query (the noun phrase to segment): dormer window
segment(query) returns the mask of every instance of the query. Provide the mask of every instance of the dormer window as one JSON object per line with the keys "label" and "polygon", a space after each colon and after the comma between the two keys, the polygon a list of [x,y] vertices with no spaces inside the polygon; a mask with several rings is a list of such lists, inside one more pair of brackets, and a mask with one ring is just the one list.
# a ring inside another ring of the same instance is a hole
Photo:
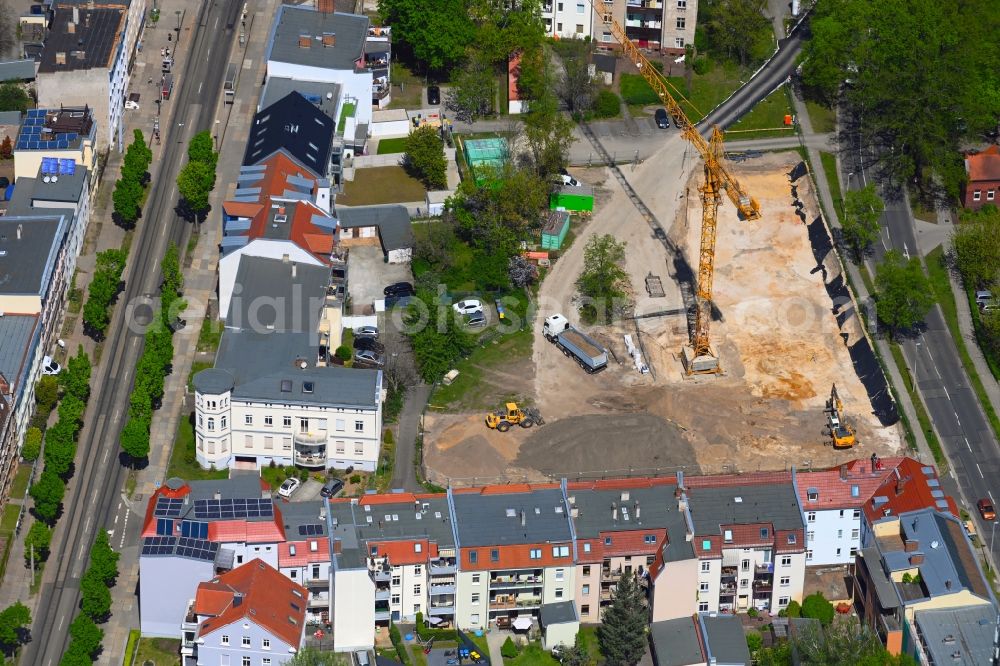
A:
{"label": "dormer window", "polygon": [[724,533],[724,541],[730,544],[733,540],[733,534],[731,530],[725,530]]}
{"label": "dormer window", "polygon": [[807,497],[809,502],[817,501],[819,496],[818,490],[815,488],[809,488],[807,492]]}

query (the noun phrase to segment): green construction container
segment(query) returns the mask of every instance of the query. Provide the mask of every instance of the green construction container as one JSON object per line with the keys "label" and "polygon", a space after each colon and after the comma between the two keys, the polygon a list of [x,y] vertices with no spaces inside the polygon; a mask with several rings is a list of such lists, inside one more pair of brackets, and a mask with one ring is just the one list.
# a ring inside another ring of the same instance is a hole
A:
{"label": "green construction container", "polygon": [[575,212],[592,212],[594,204],[594,194],[592,188],[585,186],[573,186],[565,185],[550,195],[550,209],[555,210],[563,210]]}
{"label": "green construction container", "polygon": [[541,248],[544,250],[559,250],[570,228],[570,212],[563,210],[551,210],[545,225],[543,227],[541,235]]}

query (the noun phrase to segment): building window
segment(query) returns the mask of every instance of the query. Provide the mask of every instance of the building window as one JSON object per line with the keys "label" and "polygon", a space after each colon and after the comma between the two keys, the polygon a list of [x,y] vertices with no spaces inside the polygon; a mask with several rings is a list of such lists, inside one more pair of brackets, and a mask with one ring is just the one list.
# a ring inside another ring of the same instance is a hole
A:
{"label": "building window", "polygon": [[468,552],[468,558],[470,564],[476,564],[478,560],[478,555],[477,551],[473,550]]}
{"label": "building window", "polygon": [[584,565],[582,568],[582,576],[587,577],[591,576],[591,569],[590,565]]}
{"label": "building window", "polygon": [[816,512],[808,512],[807,515],[807,522],[811,523],[816,521]]}
{"label": "building window", "polygon": [[558,581],[562,581],[564,580],[565,570],[563,569],[556,569],[555,574],[555,580]]}
{"label": "building window", "polygon": [[472,575],[471,580],[472,580],[472,584],[476,584],[476,585],[480,584],[481,580],[481,574],[477,573]]}
{"label": "building window", "polygon": [[749,585],[749,580],[747,579],[744,579],[740,580],[740,587],[743,588],[747,588]]}
{"label": "building window", "polygon": [[576,5],[576,12],[579,14],[584,14],[585,12],[585,7],[584,3],[580,2],[579,1]]}
{"label": "building window", "polygon": [[251,414],[245,414],[245,425],[249,426],[253,425],[253,415]]}
{"label": "building window", "polygon": [[391,586],[396,587],[398,587],[401,583],[401,577],[398,575],[393,575],[391,579]]}
{"label": "building window", "polygon": [[815,489],[809,489],[807,492],[808,501],[818,501],[818,491]]}
{"label": "building window", "polygon": [[750,560],[748,559],[743,559],[741,563],[741,570],[744,571],[749,571],[750,567]]}
{"label": "building window", "polygon": [[251,645],[251,637],[249,636],[242,636],[242,647],[250,647]]}
{"label": "building window", "polygon": [[687,0],[677,0],[677,9],[680,10],[685,10],[687,6]]}
{"label": "building window", "polygon": [[264,436],[264,449],[270,450],[273,449],[273,436]]}
{"label": "building window", "polygon": [[335,450],[338,455],[343,455],[345,452],[345,441],[337,441],[335,444]]}
{"label": "building window", "polygon": [[987,195],[986,197],[988,201],[993,201],[994,199],[994,194],[995,194],[993,189],[991,189],[987,191]]}
{"label": "building window", "polygon": [[784,587],[790,585],[790,577],[786,576],[780,578],[779,584]]}
{"label": "building window", "polygon": [[481,596],[480,593],[473,593],[471,596],[471,604],[479,604]]}
{"label": "building window", "polygon": [[262,658],[262,666],[271,666],[271,658],[267,657],[263,657],[265,658]]}
{"label": "building window", "polygon": [[851,547],[850,552],[850,556],[851,558],[855,558],[857,554],[858,551],[857,547]]}
{"label": "building window", "polygon": [[223,646],[229,646],[230,643],[228,635],[222,635],[221,637],[220,644]]}
{"label": "building window", "polygon": [[355,442],[354,451],[355,455],[363,455],[364,451],[364,444],[361,442]]}
{"label": "building window", "polygon": [[981,198],[981,191],[979,190],[975,190],[973,194],[973,200],[978,202]]}
{"label": "building window", "polygon": [[683,16],[676,19],[676,29],[680,31],[685,30],[686,26],[686,20]]}
{"label": "building window", "polygon": [[807,541],[811,543],[815,540],[815,533],[814,531],[810,531],[808,532],[807,533]]}
{"label": "building window", "polygon": [[273,425],[273,417],[270,415],[265,415],[264,418],[264,425],[268,427],[272,427]]}
{"label": "building window", "polygon": [[220,419],[220,428],[224,430],[225,429],[227,428],[227,418],[224,414]]}
{"label": "building window", "polygon": [[604,538],[604,545],[607,546],[611,546],[612,544],[612,537],[608,536]]}
{"label": "building window", "polygon": [[607,43],[609,43],[613,41],[612,33],[608,32],[602,32],[601,41]]}
{"label": "building window", "polygon": [[725,530],[724,533],[724,541],[727,543],[731,543],[733,540],[733,534],[731,530]]}
{"label": "building window", "polygon": [[841,548],[837,548],[836,551],[836,555],[838,558],[841,554],[842,550]]}
{"label": "building window", "polygon": [[364,430],[364,422],[360,420],[356,420],[355,423],[355,432],[363,432]]}
{"label": "building window", "polygon": [[251,666],[251,660],[249,656],[243,656],[241,661],[242,665],[243,666]]}
{"label": "building window", "polygon": [[283,416],[283,427],[288,428],[292,427],[292,420],[291,416]]}
{"label": "building window", "polygon": [[654,535],[645,535],[644,538],[644,543],[647,544],[655,544],[656,542],[656,536]]}
{"label": "building window", "polygon": [[765,527],[760,529],[760,538],[763,539],[768,539],[769,537],[769,529]]}
{"label": "building window", "polygon": [[699,612],[708,612],[709,610],[709,606],[708,602],[699,602],[698,609]]}
{"label": "building window", "polygon": [[470,617],[470,622],[474,625],[478,625],[480,622],[480,616],[477,612],[476,614],[471,614]]}
{"label": "building window", "polygon": [[210,432],[215,430],[215,422],[214,418],[210,417],[207,420],[207,428]]}
{"label": "building window", "polygon": [[552,549],[552,553],[553,557],[568,557],[569,553],[569,546],[554,546]]}
{"label": "building window", "polygon": [[790,598],[788,597],[779,597],[779,602],[778,600],[779,607],[783,607],[781,608],[787,607],[790,602]]}
{"label": "building window", "polygon": [[495,562],[499,561],[499,550],[495,548],[490,550],[490,561]]}
{"label": "building window", "polygon": [[283,450],[291,450],[292,446],[292,438],[288,437],[282,437],[282,446]]}
{"label": "building window", "polygon": [[198,415],[198,427],[204,427],[204,419],[202,415]]}
{"label": "building window", "polygon": [[262,642],[261,647],[265,650],[269,650],[271,647],[269,638],[262,638]]}
{"label": "building window", "polygon": [[581,591],[582,596],[589,596],[590,590],[590,584],[586,584],[582,586]]}
{"label": "building window", "polygon": [[791,556],[782,556],[781,561],[781,566],[785,567],[790,566],[791,566]]}
{"label": "building window", "polygon": [[345,430],[345,420],[341,419],[336,419],[335,422],[335,427],[337,431],[341,431],[341,432]]}
{"label": "building window", "polygon": [[589,542],[585,542],[583,546],[583,550],[586,554],[591,552],[591,545]]}
{"label": "building window", "polygon": [[855,519],[859,519],[861,514],[861,513],[860,509],[855,509],[853,512],[853,518]]}
{"label": "building window", "polygon": [[581,606],[581,614],[587,616],[589,616],[590,612],[590,608],[589,604],[585,604]]}
{"label": "building window", "polygon": [[541,559],[541,549],[531,549],[529,555],[530,559]]}
{"label": "building window", "polygon": [[401,599],[399,594],[392,594],[391,597],[391,603],[392,605],[396,605],[400,604]]}
{"label": "building window", "polygon": [[813,551],[810,549],[806,551],[806,557],[807,561],[812,559],[813,557]]}
{"label": "building window", "polygon": [[794,533],[789,533],[787,536],[787,543],[791,545],[792,544],[796,544],[797,542],[797,535]]}
{"label": "building window", "polygon": [[703,592],[708,592],[709,590],[709,583],[707,582],[701,582],[700,585],[700,591]]}
{"label": "building window", "polygon": [[682,37],[676,37],[675,40],[675,47],[678,48],[684,48],[685,46],[685,39]]}
{"label": "building window", "polygon": [[555,591],[555,598],[559,599],[563,598],[564,594],[564,592],[563,588],[556,588]]}
{"label": "building window", "polygon": [[837,532],[837,539],[841,539],[843,534],[843,530],[842,529],[838,529]]}
{"label": "building window", "polygon": [[708,561],[705,561],[701,562],[701,572],[705,573],[709,573],[711,569],[711,563]]}
{"label": "building window", "polygon": [[413,594],[416,595],[420,595],[421,593],[422,587],[421,589],[421,584],[414,584],[413,589]]}
{"label": "building window", "polygon": [[300,432],[305,433],[309,431],[309,418],[299,418],[300,426]]}

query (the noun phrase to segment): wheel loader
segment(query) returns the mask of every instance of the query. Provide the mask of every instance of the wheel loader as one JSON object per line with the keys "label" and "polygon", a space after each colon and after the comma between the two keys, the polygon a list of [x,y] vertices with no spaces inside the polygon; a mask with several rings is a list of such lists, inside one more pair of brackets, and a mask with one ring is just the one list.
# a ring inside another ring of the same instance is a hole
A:
{"label": "wheel loader", "polygon": [[529,428],[536,424],[543,425],[544,420],[538,410],[533,408],[520,409],[516,403],[510,402],[505,404],[505,409],[497,410],[488,414],[485,420],[486,424],[489,428],[504,432],[508,431],[513,425],[519,425],[523,428]]}

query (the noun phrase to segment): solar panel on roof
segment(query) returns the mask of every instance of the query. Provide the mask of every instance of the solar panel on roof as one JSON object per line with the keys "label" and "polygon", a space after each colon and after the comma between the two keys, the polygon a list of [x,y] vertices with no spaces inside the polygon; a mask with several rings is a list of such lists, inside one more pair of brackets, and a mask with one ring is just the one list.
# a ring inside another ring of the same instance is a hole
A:
{"label": "solar panel on roof", "polygon": [[298,529],[299,534],[303,536],[318,536],[323,534],[322,525],[318,524],[308,524],[306,525],[300,525]]}
{"label": "solar panel on roof", "polygon": [[59,173],[65,175],[73,175],[75,172],[76,161],[72,159],[59,159]]}
{"label": "solar panel on roof", "polygon": [[63,149],[68,149],[69,147],[69,142],[65,140],[60,140],[62,141],[58,141],[58,148]]}

